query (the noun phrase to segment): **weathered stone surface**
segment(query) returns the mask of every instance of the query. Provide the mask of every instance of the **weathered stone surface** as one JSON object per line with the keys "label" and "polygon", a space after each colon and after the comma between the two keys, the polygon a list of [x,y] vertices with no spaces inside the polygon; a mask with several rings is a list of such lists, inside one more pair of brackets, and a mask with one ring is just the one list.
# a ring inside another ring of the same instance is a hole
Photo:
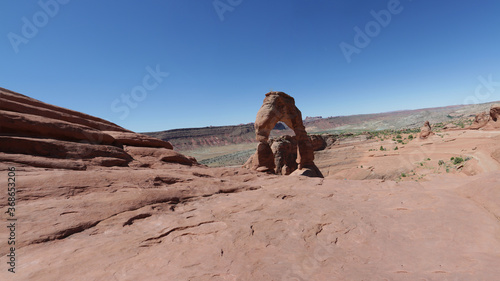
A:
{"label": "weathered stone surface", "polygon": [[448,123],[450,124],[447,124],[442,128],[446,130],[451,129],[459,129],[460,127],[452,123]]}
{"label": "weathered stone surface", "polygon": [[[498,171],[478,177],[461,177],[445,174],[440,178],[420,183],[412,181],[400,182],[373,180],[359,181],[294,177],[279,177],[260,174],[244,169],[211,169],[178,165],[169,169],[145,169],[117,168],[87,171],[18,171],[24,183],[20,187],[16,255],[19,259],[16,275],[0,270],[0,280],[35,280],[39,281],[72,280],[107,280],[113,275],[118,280],[394,280],[440,280],[445,277],[451,280],[495,280],[500,273],[497,256],[500,251],[499,225],[496,216],[500,216],[500,176]],[[7,267],[8,247],[0,247],[0,263]],[[0,180],[6,182],[5,173],[0,162]],[[8,229],[4,226],[0,231],[1,236],[6,237]]]}
{"label": "weathered stone surface", "polygon": [[7,133],[11,134],[40,137],[47,137],[61,140],[76,141],[83,141],[91,143],[112,145],[115,140],[113,137],[95,129],[81,125],[55,119],[29,114],[0,110],[0,125],[3,134]]}
{"label": "weathered stone surface", "polygon": [[468,128],[474,130],[479,130],[479,129],[488,131],[491,130],[496,130],[500,129],[500,123],[499,119],[500,115],[500,104],[493,104],[490,109],[489,112],[480,112],[482,113],[476,115],[474,121],[470,127]]}
{"label": "weathered stone surface", "polygon": [[[289,175],[298,168],[297,160],[297,156],[298,150],[296,137],[294,136],[285,135],[280,137],[274,138],[270,138],[268,142],[274,157],[274,170],[276,174],[285,175]],[[326,142],[321,135],[308,135],[312,145],[314,151],[318,151],[324,149],[326,146]]]}
{"label": "weathered stone surface", "polygon": [[275,165],[275,173],[282,175],[289,175],[298,168],[297,159],[297,142],[295,138],[290,136],[287,135],[277,138],[270,139],[269,142],[274,157]]}
{"label": "weathered stone surface", "polygon": [[109,145],[99,145],[73,142],[49,139],[4,136],[0,136],[0,152],[31,155],[63,159],[89,159],[99,157],[117,158],[130,161],[133,160],[123,149]]}
{"label": "weathered stone surface", "polygon": [[[316,174],[309,167],[297,170],[287,177],[263,174],[246,169],[224,168],[208,168],[198,165],[174,165],[157,160],[175,151],[163,148],[125,146],[123,150],[134,157],[132,164],[150,156],[154,164],[146,168],[138,166],[120,167],[119,158],[97,156],[79,160],[70,160],[22,154],[0,152],[0,182],[8,183],[8,167],[16,166],[16,274],[7,272],[9,247],[0,247],[0,280],[176,280],[495,280],[499,277],[500,229],[500,131],[457,131],[448,132],[435,141],[410,141],[396,151],[377,151],[381,144],[387,147],[392,144],[390,140],[379,142],[366,139],[319,152],[315,161],[338,159],[333,166],[346,170],[387,175],[394,169],[400,176],[397,182],[386,176],[366,181],[344,172],[324,179],[307,177]],[[52,139],[44,140],[22,136],[4,135],[2,130],[0,136],[22,141],[30,145],[29,152],[60,156],[57,152],[47,152],[51,145],[62,145],[64,141]],[[463,169],[475,170],[475,176],[465,176],[459,167],[448,161],[451,156],[470,157]],[[9,209],[6,192],[0,192],[0,208],[6,217]],[[0,227],[0,237],[9,237],[9,227]],[[411,169],[418,174],[402,178],[400,174]],[[43,164],[52,161],[46,169],[34,164],[38,161]],[[438,163],[438,159],[444,159],[447,167]],[[398,170],[405,165],[410,165],[406,171]],[[3,141],[1,148],[11,144]]]}
{"label": "weathered stone surface", "polygon": [[89,115],[79,112],[56,106],[48,104],[26,96],[1,88],[0,89],[0,110],[10,111],[34,115],[50,118],[81,125],[92,128],[97,130],[118,131],[131,132],[111,122]]}
{"label": "weathered stone surface", "polygon": [[[290,96],[282,92],[271,92],[267,93],[262,106],[258,112],[254,126],[255,126],[256,137],[259,142],[256,154],[252,158],[252,165],[246,164],[253,169],[266,170],[264,171],[274,170],[276,167],[274,156],[268,142],[269,136],[271,131],[279,120],[284,123],[295,132],[295,137],[297,141],[298,150],[297,157],[298,169],[315,167],[314,161],[314,153],[313,146],[308,136],[302,121],[302,116],[300,111],[295,105],[294,99]],[[320,171],[316,167],[311,170]],[[322,177],[321,173],[315,176]]]}
{"label": "weathered stone surface", "polygon": [[151,166],[161,161],[169,163],[176,163],[185,165],[189,165],[198,164],[195,158],[189,157],[177,152],[170,149],[164,148],[139,147],[131,146],[126,146],[125,151],[131,155],[135,159],[139,161],[144,164]]}
{"label": "weathered stone surface", "polygon": [[130,132],[108,131],[103,132],[110,135],[115,139],[117,143],[124,145],[143,147],[153,147],[162,148],[173,149],[172,145],[168,142],[142,134]]}
{"label": "weathered stone surface", "polygon": [[487,125],[490,120],[490,115],[485,112],[483,112],[476,115],[474,120],[469,129],[476,130],[482,128]]}
{"label": "weathered stone surface", "polygon": [[[321,135],[308,135],[312,145],[313,151],[319,151],[325,149],[327,146],[327,142],[323,136]],[[333,143],[334,141],[330,142]]]}
{"label": "weathered stone surface", "polygon": [[432,131],[431,125],[430,125],[429,121],[426,121],[424,125],[421,127],[419,136],[421,140],[422,139],[425,139],[434,134]]}
{"label": "weathered stone surface", "polygon": [[39,156],[28,155],[24,154],[20,154],[6,153],[0,152],[0,162],[7,163],[12,163],[11,167],[12,166],[19,167],[29,166],[27,167],[49,168],[56,169],[81,170],[86,170],[88,165],[82,160],[77,160],[73,159],[69,160],[64,159],[50,158]]}
{"label": "weathered stone surface", "polygon": [[338,135],[328,134],[323,134],[321,136],[325,142],[326,146],[325,148],[328,147],[332,146],[333,144],[337,142]]}
{"label": "weathered stone surface", "polygon": [[[126,166],[132,161],[132,157],[123,150],[123,146],[149,147],[153,149],[169,149],[168,153],[160,150],[161,157],[150,159],[148,166],[163,162],[178,163],[189,165],[197,163],[195,159],[172,151],[172,145],[168,142],[126,130],[108,121],[82,113],[51,105],[5,89],[0,88],[0,151],[3,155],[3,159],[24,165],[29,165],[35,167],[78,170],[83,170],[93,166],[109,167],[114,166]],[[68,160],[76,161],[73,165]]]}
{"label": "weathered stone surface", "polygon": [[493,122],[498,122],[498,120],[500,117],[500,104],[495,104],[491,106],[490,113],[491,120],[495,121]]}
{"label": "weathered stone surface", "polygon": [[114,166],[121,167],[127,167],[130,162],[131,161],[127,159],[108,157],[95,157],[89,160],[93,167],[94,166],[111,167],[116,167]]}

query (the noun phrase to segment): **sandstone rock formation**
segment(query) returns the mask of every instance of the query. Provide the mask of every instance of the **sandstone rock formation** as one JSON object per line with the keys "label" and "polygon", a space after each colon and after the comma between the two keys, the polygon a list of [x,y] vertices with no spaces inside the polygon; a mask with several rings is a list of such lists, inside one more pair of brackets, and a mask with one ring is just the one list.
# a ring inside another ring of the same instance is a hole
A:
{"label": "sandstone rock formation", "polygon": [[424,127],[421,127],[419,136],[421,140],[422,139],[425,139],[434,134],[430,125],[429,121],[426,121],[423,126]]}
{"label": "sandstone rock formation", "polygon": [[289,175],[298,168],[297,159],[297,142],[296,138],[291,136],[286,135],[275,139],[274,138],[269,140],[269,144],[273,153],[274,157],[275,173],[281,175]]}
{"label": "sandstone rock formation", "polygon": [[[285,135],[278,137],[271,138],[267,141],[269,145],[274,158],[274,173],[281,175],[289,175],[293,172],[298,169],[297,157],[297,153],[298,149],[296,137],[294,136]],[[321,135],[307,135],[312,144],[314,151],[322,150],[326,148],[326,142]],[[243,167],[251,168],[253,157],[251,157]]]}
{"label": "sandstone rock formation", "polygon": [[[209,168],[199,165],[162,164],[158,159],[190,163],[190,159],[164,147],[130,145],[113,143],[109,145],[48,137],[28,136],[29,131],[4,133],[3,126],[0,130],[0,149],[9,151],[0,155],[0,179],[5,189],[0,194],[0,208],[6,218],[10,208],[6,190],[10,168],[15,165],[16,191],[16,274],[8,273],[10,247],[0,246],[0,280],[33,280],[42,281],[65,280],[237,280],[497,280],[500,275],[498,264],[500,249],[500,131],[450,131],[439,141],[426,142],[410,141],[397,151],[378,151],[378,147],[392,145],[390,139],[381,142],[356,136],[357,142],[337,136],[334,146],[315,155],[315,163],[327,172],[321,161],[328,161],[330,168],[338,170],[325,178],[281,177],[238,168]],[[472,156],[463,166],[477,168],[475,176],[463,176],[460,168],[446,159]],[[0,230],[5,243],[12,232],[6,224]],[[401,179],[401,165],[417,172]],[[398,171],[400,178],[396,181],[386,177],[392,170]],[[360,178],[353,175],[353,171],[374,174]],[[292,173],[306,175],[313,170],[303,169]],[[115,166],[113,161],[127,161],[127,166]],[[95,161],[103,165],[84,170]],[[440,166],[438,159],[444,159],[447,164]],[[97,127],[98,132],[114,131]],[[285,137],[283,143],[294,141]],[[138,135],[135,140],[146,141]]]}
{"label": "sandstone rock formation", "polygon": [[499,120],[500,114],[500,104],[493,104],[490,109],[489,112],[482,112],[476,115],[474,120],[469,129],[476,130],[496,130],[500,129],[500,124]]}
{"label": "sandstone rock formation", "polygon": [[[300,170],[306,169],[312,171],[308,174],[313,176],[322,177],[321,173],[314,163],[314,152],[312,143],[308,137],[303,124],[301,112],[295,105],[294,99],[290,96],[282,92],[271,92],[267,93],[262,106],[257,114],[255,125],[256,138],[259,142],[256,154],[251,157],[246,165],[252,169],[260,171],[275,172],[276,165],[273,152],[268,142],[271,131],[275,126],[278,121],[282,121],[295,132],[295,136],[297,143],[297,168]],[[288,146],[277,149],[285,151]],[[287,165],[286,169],[293,169]],[[281,167],[281,174],[284,167]]]}
{"label": "sandstone rock formation", "polygon": [[491,106],[490,113],[491,120],[495,121],[493,122],[498,122],[500,117],[500,104],[495,104]]}
{"label": "sandstone rock formation", "polygon": [[483,112],[481,113],[476,115],[473,122],[469,128],[469,129],[476,130],[482,128],[487,125],[490,120],[490,115],[485,112]]}
{"label": "sandstone rock formation", "polygon": [[[317,151],[325,149],[327,146],[327,140],[329,140],[329,136],[325,136],[327,137],[325,138],[321,135],[308,135],[309,138],[311,142],[313,149],[313,151]],[[331,142],[332,143],[335,141]]]}
{"label": "sandstone rock formation", "polygon": [[[48,104],[8,90],[0,88],[0,161],[13,162],[25,165],[48,168],[83,170],[90,166],[126,166],[130,165],[141,166],[150,166],[156,163],[176,163],[188,165],[193,165],[197,161],[173,151],[172,145],[168,142],[144,135],[132,132],[105,120],[82,113]],[[153,160],[147,152],[145,157],[140,153],[145,151],[133,147],[144,148],[149,148],[161,150]],[[123,148],[127,148],[134,153],[128,153]]]}

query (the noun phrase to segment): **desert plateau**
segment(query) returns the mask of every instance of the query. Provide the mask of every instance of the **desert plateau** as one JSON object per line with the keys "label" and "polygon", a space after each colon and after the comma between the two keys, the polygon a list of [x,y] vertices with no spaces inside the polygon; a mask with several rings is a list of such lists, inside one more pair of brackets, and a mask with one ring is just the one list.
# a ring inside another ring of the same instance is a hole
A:
{"label": "desert plateau", "polygon": [[[432,128],[430,133],[418,128],[334,136],[330,134],[317,135],[323,144],[315,145],[314,160],[323,177],[275,172],[271,169],[232,167],[208,167],[176,151],[168,142],[126,130],[105,120],[45,103],[5,89],[1,89],[0,105],[1,131],[0,142],[1,182],[5,184],[14,176],[16,188],[15,221],[15,279],[5,269],[0,272],[1,280],[494,280],[500,273],[500,132],[496,119],[498,107],[491,106],[491,114],[480,128]],[[1,247],[0,263],[4,268],[9,262],[9,247]],[[3,192],[0,198],[3,216],[9,213],[7,194]],[[291,138],[275,136],[271,141],[284,147]],[[1,237],[9,237],[9,228],[1,227]],[[271,156],[286,155],[291,149],[283,149]]]}
{"label": "desert plateau", "polygon": [[118,1],[25,0],[0,2],[0,213],[0,281],[500,281],[500,32],[500,1],[348,0],[220,0],[198,1],[174,0]]}

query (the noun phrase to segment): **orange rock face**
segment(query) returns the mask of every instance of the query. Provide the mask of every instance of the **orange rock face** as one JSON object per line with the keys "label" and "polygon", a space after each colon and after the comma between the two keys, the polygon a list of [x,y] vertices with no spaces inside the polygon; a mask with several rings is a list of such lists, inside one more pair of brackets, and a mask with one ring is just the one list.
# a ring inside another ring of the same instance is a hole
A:
{"label": "orange rock face", "polygon": [[[176,163],[188,165],[196,164],[196,160],[173,151],[173,147],[169,142],[132,132],[108,121],[82,113],[51,105],[5,89],[0,88],[0,160],[36,167],[78,170],[84,170],[92,166],[102,166],[107,167],[116,166],[141,165],[150,166],[160,163]],[[162,150],[154,157],[144,157],[133,148],[148,148]],[[124,147],[133,152],[129,154]]]}
{"label": "orange rock face", "polygon": [[426,121],[423,127],[421,127],[421,130],[419,135],[420,139],[425,139],[429,137],[429,136],[435,134],[432,131],[429,121]]}
{"label": "orange rock face", "polygon": [[498,122],[498,119],[500,119],[500,104],[493,104],[490,110],[490,114],[491,120],[495,121],[493,122]]}
{"label": "orange rock face", "polygon": [[312,143],[308,137],[302,119],[301,111],[295,105],[294,99],[290,96],[282,92],[270,92],[266,94],[263,104],[257,114],[255,125],[256,138],[260,142],[256,154],[244,165],[254,170],[265,171],[274,171],[276,167],[273,152],[268,142],[271,131],[279,121],[283,122],[294,131],[298,149],[297,154],[297,159],[298,169],[307,169],[313,171],[307,174],[315,176],[322,177],[321,173],[314,163],[314,151]]}
{"label": "orange rock face", "polygon": [[489,113],[487,112],[483,112],[479,114],[476,115],[474,121],[470,127],[469,128],[469,129],[476,130],[496,130],[500,129],[500,124],[499,120],[500,116],[500,104],[493,104],[490,109]]}
{"label": "orange rock face", "polygon": [[487,125],[490,120],[490,115],[484,112],[481,113],[476,115],[474,121],[469,128],[470,129],[476,130],[482,128]]}
{"label": "orange rock face", "polygon": [[289,136],[283,136],[278,138],[269,140],[269,144],[274,155],[275,167],[275,173],[282,175],[289,175],[298,168],[297,159],[297,142],[295,137]]}

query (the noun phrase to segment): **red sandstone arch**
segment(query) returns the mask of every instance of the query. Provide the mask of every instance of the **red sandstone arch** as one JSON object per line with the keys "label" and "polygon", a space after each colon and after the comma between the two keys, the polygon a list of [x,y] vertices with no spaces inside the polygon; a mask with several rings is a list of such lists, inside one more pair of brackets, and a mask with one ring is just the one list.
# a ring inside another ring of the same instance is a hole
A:
{"label": "red sandstone arch", "polygon": [[295,105],[295,100],[290,96],[282,92],[270,92],[266,94],[263,104],[257,114],[255,125],[256,138],[259,142],[256,154],[253,156],[251,168],[260,171],[273,171],[275,167],[273,153],[269,145],[268,141],[271,131],[280,120],[295,132],[297,143],[297,161],[299,170],[308,169],[312,171],[310,174],[322,177],[321,173],[314,163],[314,153],[312,145],[307,135],[300,110]]}

